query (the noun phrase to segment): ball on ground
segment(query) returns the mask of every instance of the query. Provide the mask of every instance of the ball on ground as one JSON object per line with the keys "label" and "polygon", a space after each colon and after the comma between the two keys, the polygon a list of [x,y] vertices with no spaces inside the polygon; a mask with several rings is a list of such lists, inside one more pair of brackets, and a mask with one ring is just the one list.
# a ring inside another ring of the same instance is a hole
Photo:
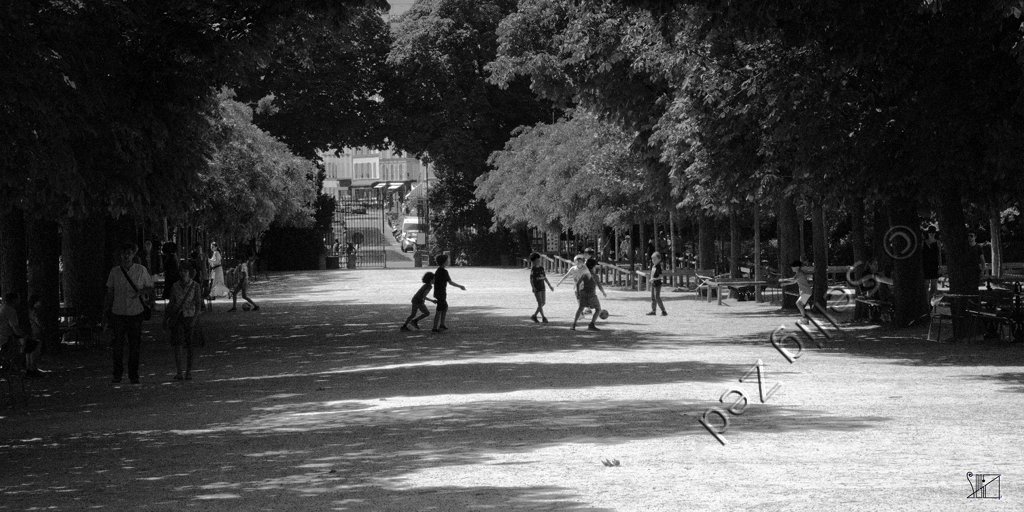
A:
{"label": "ball on ground", "polygon": [[609,314],[608,310],[602,310],[599,315],[600,318],[603,319],[607,319],[609,315]]}

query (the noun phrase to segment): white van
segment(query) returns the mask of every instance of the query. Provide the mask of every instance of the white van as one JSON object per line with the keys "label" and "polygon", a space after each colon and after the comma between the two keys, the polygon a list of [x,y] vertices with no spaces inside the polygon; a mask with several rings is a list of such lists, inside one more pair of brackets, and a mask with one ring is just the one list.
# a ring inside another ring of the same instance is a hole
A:
{"label": "white van", "polygon": [[401,228],[402,234],[402,248],[403,252],[410,249],[415,249],[417,245],[423,245],[425,242],[425,235],[428,231],[428,227],[426,219],[417,217],[407,217],[403,219]]}

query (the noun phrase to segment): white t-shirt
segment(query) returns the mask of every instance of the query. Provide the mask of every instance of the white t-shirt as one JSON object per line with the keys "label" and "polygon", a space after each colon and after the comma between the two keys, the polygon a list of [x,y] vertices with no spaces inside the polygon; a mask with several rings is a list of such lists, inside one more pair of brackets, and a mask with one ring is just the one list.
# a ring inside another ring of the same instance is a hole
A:
{"label": "white t-shirt", "polygon": [[[111,310],[112,314],[123,316],[133,316],[143,313],[143,307],[140,300],[140,294],[135,291],[125,278],[121,265],[119,265],[112,268],[108,276],[106,285],[108,293],[112,293],[114,298]],[[133,263],[127,273],[141,293],[142,289],[154,287],[152,278],[143,266]]]}

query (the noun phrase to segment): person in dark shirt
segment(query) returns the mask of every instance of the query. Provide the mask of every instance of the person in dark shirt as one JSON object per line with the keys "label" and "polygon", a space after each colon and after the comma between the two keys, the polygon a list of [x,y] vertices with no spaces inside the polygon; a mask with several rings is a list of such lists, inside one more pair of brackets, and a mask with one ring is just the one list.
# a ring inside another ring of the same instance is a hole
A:
{"label": "person in dark shirt", "polygon": [[434,274],[434,295],[437,305],[432,332],[437,332],[448,329],[445,323],[448,309],[447,296],[447,286],[448,284],[466,291],[465,287],[451,280],[450,276],[445,266],[447,262],[447,255],[440,255],[435,258],[438,266]]}
{"label": "person in dark shirt", "polygon": [[594,312],[591,322],[588,326],[588,330],[599,330],[595,324],[601,312],[601,305],[596,293],[599,288],[606,298],[608,296],[592,271],[596,265],[596,260],[589,261],[576,284],[578,292],[579,305],[574,317],[573,324],[570,330],[575,330],[578,319],[583,315],[584,309],[588,308],[592,308]]}
{"label": "person in dark shirt", "polygon": [[668,316],[661,297],[662,282],[663,278],[662,276],[663,270],[661,263],[661,253],[656,251],[652,255],[652,261],[653,265],[650,274],[649,282],[651,293],[651,310],[648,314],[648,316],[656,315],[656,311],[659,306],[663,316]]}
{"label": "person in dark shirt", "polygon": [[926,231],[924,241],[921,247],[922,259],[922,266],[925,279],[928,285],[928,296],[931,301],[936,294],[938,287],[937,283],[940,276],[941,245],[936,236],[937,230],[935,226],[929,226]]}
{"label": "person in dark shirt", "polygon": [[[412,299],[412,309],[410,314],[400,328],[401,331],[409,331],[408,324],[411,323],[414,328],[419,329],[418,322],[431,314],[425,304],[426,301],[435,302],[435,300],[431,299],[426,296],[430,291],[435,278],[435,274],[431,272],[426,272],[422,278],[423,284]],[[420,316],[416,317],[419,312]]]}
{"label": "person in dark shirt", "polygon": [[543,323],[548,323],[548,320],[544,314],[543,310],[546,300],[545,283],[553,292],[554,289],[548,280],[543,266],[542,265],[540,253],[533,252],[530,256],[532,264],[530,280],[533,292],[537,301],[537,308],[531,318],[535,323],[539,321],[536,315],[540,314]]}

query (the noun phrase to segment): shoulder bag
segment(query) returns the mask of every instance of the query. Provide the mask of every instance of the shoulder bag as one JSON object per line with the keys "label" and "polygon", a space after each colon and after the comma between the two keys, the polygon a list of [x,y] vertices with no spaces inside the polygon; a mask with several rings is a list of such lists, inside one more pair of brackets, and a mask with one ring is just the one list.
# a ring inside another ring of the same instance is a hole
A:
{"label": "shoulder bag", "polygon": [[[152,316],[152,309],[148,303],[140,296],[139,301],[143,308],[142,316],[143,320],[150,320]],[[135,291],[138,295],[139,291],[136,285],[122,266],[118,266],[127,281],[134,291]]]}

